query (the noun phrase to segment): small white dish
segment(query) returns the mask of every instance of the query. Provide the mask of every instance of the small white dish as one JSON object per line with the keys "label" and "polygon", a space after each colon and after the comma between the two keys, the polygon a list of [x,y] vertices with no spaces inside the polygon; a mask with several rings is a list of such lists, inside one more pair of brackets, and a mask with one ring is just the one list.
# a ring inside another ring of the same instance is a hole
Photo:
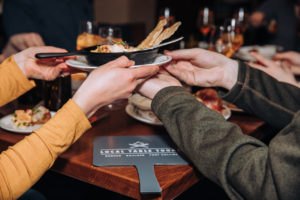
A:
{"label": "small white dish", "polygon": [[[70,59],[66,61],[67,62],[65,63],[71,67],[76,68],[76,69],[84,71],[89,72],[97,68],[97,66],[93,66],[89,65],[86,63],[80,60],[74,59]],[[158,66],[169,62],[173,59],[169,56],[161,54],[157,54],[159,55],[155,58],[154,62],[150,63],[146,63],[144,64],[131,66],[130,68],[134,68],[142,66],[149,66],[158,65]]]}
{"label": "small white dish", "polygon": [[[44,124],[40,124],[27,127],[23,128],[16,127],[13,123],[12,118],[12,114],[10,114],[5,116],[0,119],[0,127],[5,130],[16,133],[23,134],[29,134],[33,132],[33,131],[38,129]],[[51,110],[51,117],[53,117],[54,116],[56,112],[52,112]]]}
{"label": "small white dish", "polygon": [[[158,122],[154,119],[145,118],[137,114],[134,110],[134,109],[133,105],[129,104],[128,103],[125,109],[126,113],[130,116],[139,121],[149,124],[154,125],[158,125],[162,126],[163,125],[162,122]],[[225,105],[223,105],[224,109],[222,110],[222,114],[225,119],[228,120],[231,116],[231,112],[230,108]]]}
{"label": "small white dish", "polygon": [[251,56],[250,53],[251,50],[255,50],[260,54],[265,57],[272,60],[277,51],[281,51],[283,48],[279,46],[275,45],[266,45],[262,46],[255,45],[251,46],[245,46],[240,48],[235,55],[235,57],[245,61],[256,61],[256,59]]}
{"label": "small white dish", "polygon": [[128,103],[125,109],[126,113],[133,118],[137,120],[148,124],[161,126],[163,125],[162,122],[159,122],[154,119],[146,118],[145,118],[137,114],[134,110],[134,109],[133,105],[129,104]]}

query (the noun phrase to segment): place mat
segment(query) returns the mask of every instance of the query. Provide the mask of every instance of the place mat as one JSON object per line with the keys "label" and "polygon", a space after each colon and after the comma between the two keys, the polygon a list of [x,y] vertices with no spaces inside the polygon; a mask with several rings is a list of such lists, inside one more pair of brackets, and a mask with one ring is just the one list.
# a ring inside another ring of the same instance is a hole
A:
{"label": "place mat", "polygon": [[165,136],[99,136],[94,138],[93,151],[93,165],[98,166],[135,166],[139,174],[140,186],[140,194],[160,194],[161,190],[160,186],[156,178],[154,170],[154,165],[188,165],[188,162],[181,157],[175,149],[175,146],[169,137]]}

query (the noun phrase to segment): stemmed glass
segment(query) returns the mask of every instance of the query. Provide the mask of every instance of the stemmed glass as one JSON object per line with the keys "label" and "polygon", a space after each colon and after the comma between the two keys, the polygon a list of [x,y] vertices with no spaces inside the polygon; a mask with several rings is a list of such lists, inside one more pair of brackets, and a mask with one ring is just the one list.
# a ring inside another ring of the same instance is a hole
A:
{"label": "stemmed glass", "polygon": [[238,27],[237,20],[234,18],[229,19],[225,20],[225,24],[224,26],[228,28],[226,29],[230,29],[230,31],[228,30],[231,42],[232,42],[232,48],[235,53],[243,44],[244,43],[244,39],[243,34]]}
{"label": "stemmed glass", "polygon": [[167,7],[160,9],[159,14],[159,20],[166,19],[167,21],[167,25],[166,23],[165,27],[168,27],[174,24],[175,22],[175,17],[174,13],[172,9],[168,7]]}
{"label": "stemmed glass", "polygon": [[[98,33],[102,40],[101,44],[107,44],[111,45],[122,41],[122,32],[120,28],[119,27],[107,26],[100,26],[98,29]],[[122,100],[118,100],[116,101],[111,103],[107,105],[102,108],[104,110],[110,111],[117,110],[123,107],[123,102]]]}
{"label": "stemmed glass", "polygon": [[212,11],[207,7],[205,7],[205,8],[199,11],[197,21],[197,27],[200,32],[201,33],[203,37],[203,41],[206,46],[208,46],[207,37],[214,23],[213,15],[213,11]]}

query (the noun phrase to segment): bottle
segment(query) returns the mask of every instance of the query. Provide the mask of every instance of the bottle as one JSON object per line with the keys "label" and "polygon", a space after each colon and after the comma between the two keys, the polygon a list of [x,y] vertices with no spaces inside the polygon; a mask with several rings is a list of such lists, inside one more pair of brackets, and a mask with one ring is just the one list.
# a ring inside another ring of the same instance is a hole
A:
{"label": "bottle", "polygon": [[71,76],[68,76],[64,77],[59,77],[56,79],[52,81],[44,81],[43,84],[43,97],[45,105],[45,107],[52,111],[56,111],[62,107],[71,97]]}

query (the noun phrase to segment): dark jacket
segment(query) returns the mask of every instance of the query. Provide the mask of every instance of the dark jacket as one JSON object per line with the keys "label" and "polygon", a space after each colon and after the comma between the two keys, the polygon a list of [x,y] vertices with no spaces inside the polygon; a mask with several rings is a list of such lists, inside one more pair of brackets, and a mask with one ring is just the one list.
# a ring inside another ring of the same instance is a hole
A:
{"label": "dark jacket", "polygon": [[171,137],[178,146],[188,157],[202,174],[222,187],[231,199],[300,199],[300,111],[300,89],[291,85],[279,82],[262,72],[241,63],[239,67],[238,81],[232,90],[223,95],[224,99],[232,102],[241,108],[260,117],[274,127],[282,130],[270,141],[268,146],[262,142],[250,136],[244,135],[238,126],[225,120],[220,114],[207,108],[204,104],[199,102],[183,88],[177,87],[169,87],[162,90],[154,97],[152,104],[152,109],[163,122]]}
{"label": "dark jacket", "polygon": [[79,31],[80,21],[93,19],[93,15],[92,0],[8,0],[4,1],[3,14],[3,23],[5,31],[8,37],[18,33],[24,33],[35,32],[40,34],[47,45],[64,48],[70,51],[76,49],[76,39]]}

